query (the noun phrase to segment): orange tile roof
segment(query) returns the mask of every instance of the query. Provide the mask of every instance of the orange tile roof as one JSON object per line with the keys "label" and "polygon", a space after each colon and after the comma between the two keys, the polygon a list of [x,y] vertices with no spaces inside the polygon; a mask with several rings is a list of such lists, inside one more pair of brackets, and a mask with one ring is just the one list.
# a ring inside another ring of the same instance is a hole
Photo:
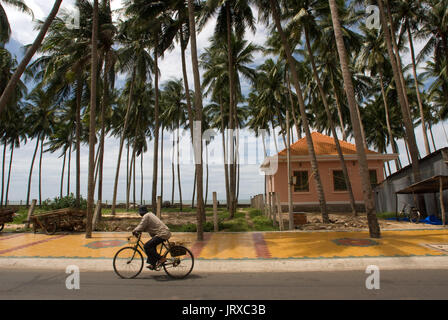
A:
{"label": "orange tile roof", "polygon": [[[337,151],[335,143],[334,138],[317,132],[312,132],[311,134],[313,142],[316,155],[337,155]],[[296,142],[290,146],[291,154],[293,156],[308,156],[308,148],[307,144],[306,137],[304,137]],[[356,147],[354,144],[339,140],[340,144],[343,154],[356,154]],[[278,153],[281,156],[286,156],[287,154],[286,148]],[[371,154],[378,154],[376,151],[367,150],[366,153]]]}

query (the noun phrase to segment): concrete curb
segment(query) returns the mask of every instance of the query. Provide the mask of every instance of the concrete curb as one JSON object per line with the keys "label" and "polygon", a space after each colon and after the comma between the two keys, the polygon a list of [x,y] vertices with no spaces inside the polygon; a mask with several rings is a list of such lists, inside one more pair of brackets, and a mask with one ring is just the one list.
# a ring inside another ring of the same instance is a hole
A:
{"label": "concrete curb", "polygon": [[[429,269],[448,269],[448,256],[435,257],[383,257],[361,258],[319,259],[309,259],[291,260],[287,259],[257,260],[196,260],[193,272],[198,273],[202,272],[213,273],[264,272],[297,272],[320,271],[337,271],[364,270],[370,265],[376,265],[381,270]],[[61,259],[53,258],[6,258],[0,260],[0,269],[34,269],[63,270],[70,265],[75,265],[79,267],[81,271],[108,271],[113,272],[112,259],[73,259],[65,258]]]}

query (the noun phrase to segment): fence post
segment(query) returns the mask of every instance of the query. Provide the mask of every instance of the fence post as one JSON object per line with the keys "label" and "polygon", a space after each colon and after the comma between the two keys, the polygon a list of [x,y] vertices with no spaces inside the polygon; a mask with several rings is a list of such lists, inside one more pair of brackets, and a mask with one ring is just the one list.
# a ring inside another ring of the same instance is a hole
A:
{"label": "fence post", "polygon": [[30,222],[30,218],[31,216],[34,212],[37,200],[35,199],[33,199],[30,207],[28,211],[27,218],[25,226],[27,228],[29,228]]}
{"label": "fence post", "polygon": [[217,207],[217,193],[215,192],[213,192],[213,209],[214,227],[214,232],[218,232],[219,230],[218,222]]}

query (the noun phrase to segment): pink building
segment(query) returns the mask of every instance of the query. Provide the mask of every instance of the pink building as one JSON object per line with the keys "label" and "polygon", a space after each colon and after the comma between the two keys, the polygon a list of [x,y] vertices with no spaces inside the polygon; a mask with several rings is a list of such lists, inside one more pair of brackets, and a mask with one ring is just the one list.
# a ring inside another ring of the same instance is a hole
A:
{"label": "pink building", "polygon": [[[313,131],[312,137],[328,210],[334,212],[341,212],[350,211],[350,202],[346,184],[343,175],[334,140],[333,138]],[[311,164],[305,137],[291,145],[290,150],[291,157],[292,197],[294,211],[319,211],[319,204],[314,179],[311,175]],[[266,158],[261,168],[272,167],[277,158],[277,171],[271,175],[266,177],[266,192],[274,192],[278,193],[282,207],[288,206],[287,152],[285,148],[275,156]],[[356,203],[359,210],[364,210],[364,202],[360,175],[355,145],[344,141],[340,141],[341,148],[345,159]],[[367,157],[370,176],[372,186],[384,181],[384,162],[396,159],[399,155],[393,154],[381,154],[367,149]]]}

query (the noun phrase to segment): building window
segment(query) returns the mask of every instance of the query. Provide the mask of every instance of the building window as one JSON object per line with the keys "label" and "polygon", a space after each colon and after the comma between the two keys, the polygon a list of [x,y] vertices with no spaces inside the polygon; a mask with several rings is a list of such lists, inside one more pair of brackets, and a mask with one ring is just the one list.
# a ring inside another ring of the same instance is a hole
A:
{"label": "building window", "polygon": [[377,178],[377,170],[369,170],[370,182],[373,189],[378,183]]}
{"label": "building window", "polygon": [[333,173],[333,177],[334,191],[346,191],[348,190],[346,182],[342,170],[334,170]]}
{"label": "building window", "polygon": [[309,190],[308,171],[294,171],[293,175],[294,191],[295,192],[309,192]]}

